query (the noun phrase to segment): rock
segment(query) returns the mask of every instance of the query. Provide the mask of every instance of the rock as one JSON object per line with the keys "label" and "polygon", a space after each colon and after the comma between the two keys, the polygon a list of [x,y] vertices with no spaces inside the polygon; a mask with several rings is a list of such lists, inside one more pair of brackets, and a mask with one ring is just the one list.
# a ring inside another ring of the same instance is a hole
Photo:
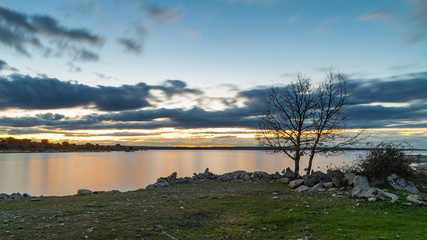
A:
{"label": "rock", "polygon": [[426,204],[420,196],[415,194],[410,194],[412,195],[407,196],[407,200],[413,203],[417,204],[422,205]]}
{"label": "rock", "polygon": [[335,188],[331,187],[333,188],[329,188],[328,191],[328,192],[337,191],[339,189]]}
{"label": "rock", "polygon": [[254,178],[256,179],[265,180],[269,180],[273,178],[267,173],[262,171],[255,171],[253,174]]}
{"label": "rock", "polygon": [[0,200],[9,200],[10,198],[10,196],[8,194],[2,193],[0,195]]}
{"label": "rock", "polygon": [[285,177],[280,179],[279,178],[279,182],[286,184],[289,184],[290,180],[289,178]]}
{"label": "rock", "polygon": [[332,182],[326,182],[322,184],[324,185],[323,186],[327,188],[333,188],[334,187],[334,183]]}
{"label": "rock", "polygon": [[243,178],[241,178],[245,181],[250,181],[252,179],[251,175],[247,174],[244,174]]}
{"label": "rock", "polygon": [[283,170],[282,173],[284,174],[283,176],[290,179],[294,179],[296,177],[294,172],[288,167],[288,168],[285,169],[287,170]]}
{"label": "rock", "polygon": [[[120,193],[120,191],[118,190],[112,190],[108,191],[103,192],[105,193]],[[152,185],[154,184],[150,184],[148,185]],[[146,189],[148,187],[147,185]]]}
{"label": "rock", "polygon": [[22,194],[18,192],[19,193],[13,193],[10,195],[10,199],[20,199],[24,198]]}
{"label": "rock", "polygon": [[86,189],[80,189],[77,191],[77,195],[87,195],[92,194],[94,193],[90,190]]}
{"label": "rock", "polygon": [[233,179],[228,175],[223,175],[218,178],[218,179],[224,181],[229,181]]}
{"label": "rock", "polygon": [[160,178],[155,182],[157,183],[155,183],[157,187],[163,187],[170,186],[170,184],[166,179]]}
{"label": "rock", "polygon": [[279,179],[283,176],[278,172],[274,172],[276,173],[272,175],[272,178],[275,179]]}
{"label": "rock", "polygon": [[321,192],[325,191],[325,188],[323,188],[323,184],[322,183],[318,183],[309,190],[311,192],[317,191],[321,191]]}
{"label": "rock", "polygon": [[295,189],[297,192],[301,192],[310,190],[311,188],[307,186],[303,185],[302,185]]}
{"label": "rock", "polygon": [[365,176],[355,176],[354,181],[354,187],[352,191],[352,197],[367,197],[367,198],[371,197],[375,195],[376,191],[375,189],[370,187],[368,180]]}
{"label": "rock", "polygon": [[154,184],[148,184],[146,187],[146,189],[152,189],[156,188],[156,185]]}
{"label": "rock", "polygon": [[201,179],[205,179],[206,177],[207,176],[203,173],[200,173],[196,174],[198,173],[193,173],[194,177],[192,177],[196,180]]}
{"label": "rock", "polygon": [[377,196],[382,197],[386,197],[391,198],[391,201],[389,202],[393,203],[397,201],[398,200],[398,196],[394,194],[386,192],[385,190],[376,189],[377,193]]}
{"label": "rock", "polygon": [[356,175],[354,173],[350,172],[346,172],[345,174],[344,172],[344,177],[347,182],[348,185],[350,186],[354,185],[354,178]]}
{"label": "rock", "polygon": [[307,175],[303,177],[304,181],[304,185],[309,186],[307,187],[312,187],[317,184],[320,183],[321,180],[320,179],[317,175]]}
{"label": "rock", "polygon": [[298,179],[296,180],[290,181],[289,183],[289,187],[292,189],[294,189],[304,184],[304,180],[302,179]]}
{"label": "rock", "polygon": [[41,201],[41,199],[39,198],[31,198],[30,202],[31,201]]}
{"label": "rock", "polygon": [[327,179],[331,180],[331,182],[333,178],[335,178],[339,181],[343,180],[344,178],[344,173],[343,173],[339,170],[327,170]]}
{"label": "rock", "polygon": [[170,176],[167,177],[167,182],[170,184],[175,184],[176,182],[177,176],[177,172],[173,172]]}
{"label": "rock", "polygon": [[377,198],[375,197],[370,197],[369,196],[368,201],[377,201]]}
{"label": "rock", "polygon": [[346,183],[344,178],[341,179],[336,177],[333,177],[332,180],[332,184],[333,182],[334,186],[338,188],[343,187],[347,184],[344,183]]}
{"label": "rock", "polygon": [[32,197],[30,194],[26,193],[25,194],[24,192],[23,197],[26,198]]}
{"label": "rock", "polygon": [[404,179],[399,177],[395,174],[393,174],[386,178],[389,183],[394,189],[401,190],[416,194],[420,192],[419,191],[412,182],[410,182]]}

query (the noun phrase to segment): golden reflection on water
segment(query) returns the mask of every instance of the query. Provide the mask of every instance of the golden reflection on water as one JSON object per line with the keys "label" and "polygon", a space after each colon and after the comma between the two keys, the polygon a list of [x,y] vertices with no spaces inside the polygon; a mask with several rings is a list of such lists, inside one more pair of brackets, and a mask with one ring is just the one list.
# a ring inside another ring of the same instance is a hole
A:
{"label": "golden reflection on water", "polygon": [[[211,172],[218,174],[239,170],[254,171],[265,171],[269,173],[279,172],[288,167],[294,168],[293,161],[281,155],[273,155],[260,151],[192,150],[161,150],[157,151],[135,152],[127,153],[123,152],[77,153],[34,153],[0,154],[0,193],[26,192],[32,195],[68,195],[75,194],[78,189],[103,190],[110,190],[117,189],[121,191],[136,190],[156,181],[157,177],[165,177],[174,172],[178,172],[178,177],[191,176],[195,173],[203,172],[208,167]],[[330,158],[320,157],[315,159],[314,166],[320,165],[319,169],[325,171],[328,164],[339,165],[343,162],[349,162],[354,158],[354,154],[349,156],[338,156]],[[304,158],[301,162],[301,169],[305,168],[308,162]],[[316,166],[313,170],[318,170]]]}

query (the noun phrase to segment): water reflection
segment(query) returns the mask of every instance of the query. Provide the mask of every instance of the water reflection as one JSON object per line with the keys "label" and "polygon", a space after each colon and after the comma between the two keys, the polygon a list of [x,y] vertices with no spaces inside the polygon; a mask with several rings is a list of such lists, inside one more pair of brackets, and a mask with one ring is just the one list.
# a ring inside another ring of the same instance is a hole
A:
{"label": "water reflection", "polygon": [[[53,153],[13,154],[0,154],[0,192],[10,193],[15,192],[26,192],[33,195],[66,195],[75,194],[78,189],[84,188],[94,190],[108,190],[117,189],[122,191],[135,190],[155,181],[159,176],[167,176],[171,173],[176,171],[179,177],[192,176],[194,172],[203,172],[207,166],[214,173],[220,174],[237,170],[256,171],[265,171],[271,173],[282,170],[288,167],[293,168],[293,161],[281,155],[273,155],[260,151],[230,151],[208,150],[172,150],[162,151],[137,152],[129,153],[122,152],[98,153]],[[349,162],[354,159],[355,153],[328,158],[319,157],[314,160],[314,169],[325,171],[328,165],[340,165],[344,162]],[[307,159],[302,159],[301,165],[303,169],[307,164]]]}

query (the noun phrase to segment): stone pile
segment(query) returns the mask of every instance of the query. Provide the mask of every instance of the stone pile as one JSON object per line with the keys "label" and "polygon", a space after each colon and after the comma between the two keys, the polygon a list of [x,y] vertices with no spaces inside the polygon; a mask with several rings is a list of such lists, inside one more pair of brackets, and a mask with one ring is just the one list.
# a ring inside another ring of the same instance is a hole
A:
{"label": "stone pile", "polygon": [[13,193],[9,195],[9,194],[4,193],[0,193],[0,200],[14,200],[27,198],[31,198],[32,196],[26,193],[22,194],[18,192],[17,193]]}
{"label": "stone pile", "polygon": [[170,175],[171,176],[158,178],[156,182],[152,184],[147,185],[146,189],[169,186],[174,184],[189,183],[200,181],[213,180],[228,182],[230,181],[235,182],[249,182],[253,183],[262,182],[274,182],[278,181],[282,182],[291,181],[285,177],[277,172],[273,174],[269,174],[265,172],[261,171],[249,172],[241,170],[227,173],[220,175],[215,174],[209,171],[209,168],[205,168],[207,169],[202,173],[194,173],[193,177],[189,177],[177,178],[177,173],[175,172]]}
{"label": "stone pile", "polygon": [[[339,170],[329,170],[325,173],[318,171],[300,178],[288,168],[282,171],[282,174],[278,173],[270,174],[262,171],[248,172],[240,170],[219,175],[211,173],[207,167],[203,173],[194,173],[192,177],[177,178],[176,171],[167,177],[158,178],[155,183],[147,185],[146,189],[169,186],[174,184],[198,182],[209,180],[213,180],[227,182],[246,182],[250,183],[269,182],[278,182],[288,184],[290,189],[299,192],[309,191],[314,192],[338,191],[339,194],[352,187],[351,196],[355,198],[366,198],[370,201],[385,200],[389,200],[393,203],[400,199],[396,194],[390,193],[386,190],[382,190],[377,188],[371,187],[368,180],[365,176],[356,175],[351,172],[344,173]],[[387,178],[390,185],[396,189],[415,194],[408,196],[407,200],[416,204],[426,204],[418,194],[419,192],[415,185],[408,181],[394,174]]]}

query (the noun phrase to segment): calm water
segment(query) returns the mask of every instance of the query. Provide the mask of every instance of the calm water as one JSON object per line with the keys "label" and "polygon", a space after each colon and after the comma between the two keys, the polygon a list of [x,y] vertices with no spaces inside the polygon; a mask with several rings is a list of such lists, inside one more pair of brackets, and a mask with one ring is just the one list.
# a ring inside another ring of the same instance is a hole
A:
{"label": "calm water", "polygon": [[[237,170],[255,171],[259,170],[273,173],[289,167],[293,168],[293,161],[281,155],[273,155],[260,151],[232,151],[210,150],[154,150],[142,152],[103,152],[97,153],[93,152],[81,153],[28,153],[0,154],[0,193],[26,192],[32,195],[68,195],[75,194],[78,189],[84,188],[92,190],[110,190],[117,189],[121,191],[136,190],[156,181],[158,177],[169,175],[173,172],[177,172],[179,177],[192,176],[194,172],[203,172],[207,166],[212,173],[220,174]],[[318,157],[314,162],[314,169],[326,170],[329,164],[338,166],[354,160],[356,152],[328,158]],[[302,169],[307,166],[307,162],[304,158],[300,165]]]}

